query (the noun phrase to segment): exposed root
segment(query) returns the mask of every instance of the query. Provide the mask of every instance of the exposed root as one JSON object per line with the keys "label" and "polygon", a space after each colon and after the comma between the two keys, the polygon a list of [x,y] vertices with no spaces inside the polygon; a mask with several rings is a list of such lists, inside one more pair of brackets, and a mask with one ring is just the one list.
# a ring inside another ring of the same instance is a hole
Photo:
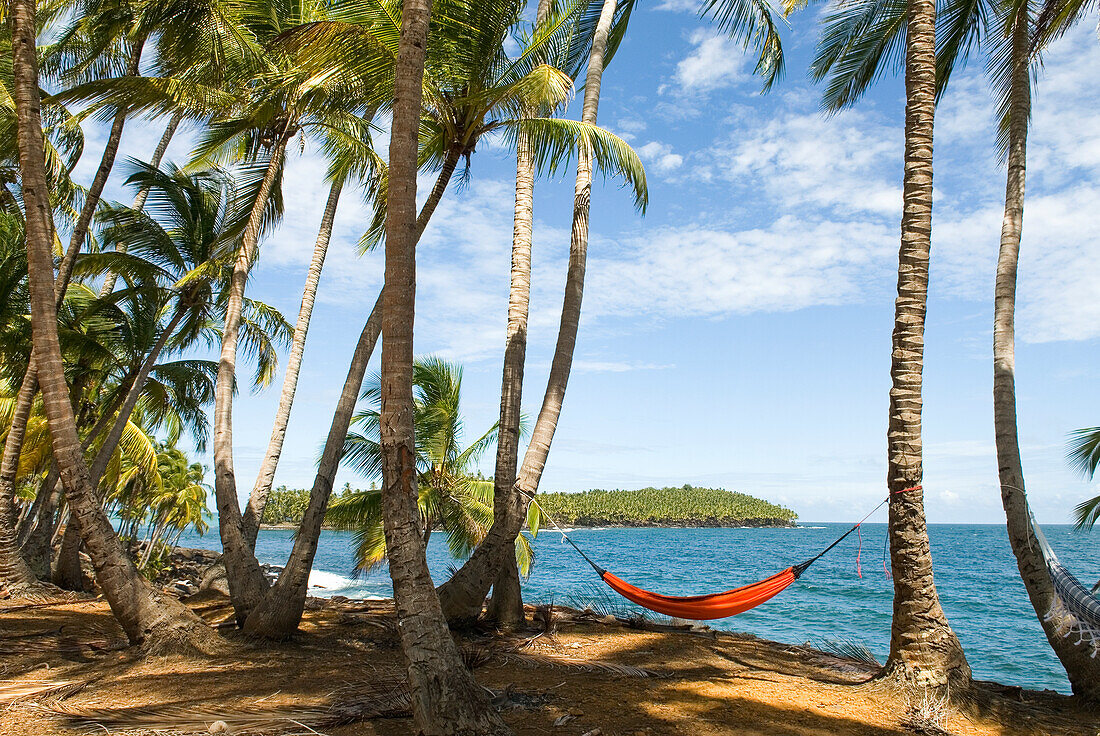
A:
{"label": "exposed root", "polygon": [[947,728],[949,712],[949,696],[947,690],[940,692],[925,689],[919,698],[907,697],[907,714],[901,721],[901,726],[912,732],[924,736],[951,736]]}

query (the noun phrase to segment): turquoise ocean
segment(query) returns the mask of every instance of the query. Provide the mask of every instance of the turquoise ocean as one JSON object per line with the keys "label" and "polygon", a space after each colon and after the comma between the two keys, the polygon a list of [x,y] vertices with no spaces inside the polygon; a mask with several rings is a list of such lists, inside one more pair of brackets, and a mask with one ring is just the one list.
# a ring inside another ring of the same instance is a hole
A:
{"label": "turquoise ocean", "polygon": [[[939,594],[950,621],[962,643],[977,679],[1069,693],[1069,683],[1044,637],[1017,572],[1003,525],[931,525],[929,529]],[[786,529],[620,528],[572,530],[570,535],[594,561],[629,582],[657,592],[680,595],[718,592],[756,580],[813,556],[845,531],[849,524],[808,524]],[[816,563],[784,593],[750,612],[710,623],[718,629],[749,633],[790,644],[845,640],[864,644],[883,662],[888,651],[893,585],[884,572],[885,524],[864,524],[860,536],[854,534]],[[524,588],[526,602],[598,607],[620,613],[632,607],[605,587],[586,563],[550,529],[543,529],[535,542],[536,561]],[[311,595],[362,598],[390,597],[392,590],[387,570],[355,576],[352,534],[324,530],[311,577]],[[1052,525],[1043,528],[1062,561],[1089,587],[1100,577],[1100,545],[1095,535],[1076,533],[1070,526]],[[262,530],[256,549],[261,562],[282,566],[290,553],[292,530]],[[430,540],[428,555],[432,575],[441,583],[458,562],[449,556],[441,534]],[[220,549],[216,526],[203,537],[188,532],[180,541],[181,546]],[[857,572],[857,551],[862,575]]]}

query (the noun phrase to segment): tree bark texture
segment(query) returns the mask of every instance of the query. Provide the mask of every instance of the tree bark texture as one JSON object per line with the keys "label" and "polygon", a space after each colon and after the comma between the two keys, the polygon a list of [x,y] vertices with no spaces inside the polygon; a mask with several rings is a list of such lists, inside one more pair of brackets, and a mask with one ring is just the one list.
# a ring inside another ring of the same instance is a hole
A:
{"label": "tree bark texture", "polygon": [[236,492],[237,488],[234,471],[232,413],[238,342],[247,278],[257,255],[261,219],[284,157],[286,141],[281,136],[273,146],[270,160],[244,232],[233,270],[223,329],[223,337],[215,390],[214,433],[213,444],[215,493],[227,580],[238,623],[243,625],[249,613],[262,599],[268,587],[256,558],[244,534],[242,514]]}
{"label": "tree bark texture", "polygon": [[923,502],[922,477],[922,378],[933,194],[933,127],[935,104],[935,32],[936,10],[934,0],[909,0],[905,76],[907,102],[905,116],[905,164],[903,184],[903,210],[895,319],[892,346],[890,405],[888,431],[889,532],[891,561],[894,572],[894,602],[890,653],[885,670],[891,676],[908,684],[930,687],[969,684],[970,669],[960,645],[944,614],[936,591]]}
{"label": "tree bark texture", "polygon": [[17,138],[26,212],[26,232],[34,352],[55,457],[73,515],[77,516],[100,584],[114,614],[132,643],[143,642],[155,649],[173,645],[201,646],[212,643],[213,634],[197,617],[177,601],[158,592],[141,577],[121,545],[91,486],[76,427],[59,346],[52,258],[53,221],[45,173],[36,54],[35,9],[33,0],[13,0],[10,4],[13,26],[14,84],[17,113]]}
{"label": "tree bark texture", "polygon": [[406,0],[403,5],[401,38],[395,72],[395,95],[389,160],[390,180],[387,203],[382,329],[382,398],[380,429],[383,466],[383,508],[384,528],[402,645],[408,665],[412,711],[418,727],[427,736],[450,734],[503,734],[510,733],[464,665],[444,619],[429,571],[419,531],[413,419],[413,330],[415,295],[416,199],[417,151],[425,51],[427,46],[431,0]]}

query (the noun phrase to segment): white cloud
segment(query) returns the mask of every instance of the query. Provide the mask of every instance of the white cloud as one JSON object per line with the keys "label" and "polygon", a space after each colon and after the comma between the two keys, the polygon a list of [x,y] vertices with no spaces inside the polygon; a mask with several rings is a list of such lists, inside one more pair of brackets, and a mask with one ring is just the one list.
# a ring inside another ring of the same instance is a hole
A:
{"label": "white cloud", "polygon": [[671,364],[661,364],[645,362],[613,361],[605,361],[578,359],[573,361],[572,369],[580,373],[618,373],[642,370],[665,370],[676,367]]}
{"label": "white cloud", "polygon": [[863,212],[893,216],[900,212],[900,197],[902,133],[865,113],[851,111],[827,118],[816,112],[802,112],[803,103],[799,100],[795,110],[785,110],[769,120],[749,118],[710,150],[702,167],[707,175],[740,184],[754,182],[754,195],[767,194],[783,211],[804,213],[814,206],[830,208],[844,213]]}
{"label": "white cloud", "polygon": [[891,228],[866,223],[822,222],[815,225],[784,216],[766,228],[736,232],[697,227],[667,228],[634,237],[620,244],[611,257],[598,257],[592,261],[589,292],[593,309],[597,314],[646,315],[667,318],[690,316],[720,316],[761,311],[789,311],[817,305],[863,300],[867,279],[887,268],[896,238]]}
{"label": "white cloud", "polygon": [[666,173],[679,169],[683,163],[683,157],[675,153],[669,145],[660,142],[654,141],[637,148],[637,152],[644,162],[651,163],[659,172]]}
{"label": "white cloud", "polygon": [[694,48],[691,53],[677,64],[675,79],[684,92],[706,92],[731,86],[745,79],[746,75],[742,68],[744,55],[733,41],[708,30],[697,30],[688,38]]}
{"label": "white cloud", "polygon": [[697,0],[662,0],[662,2],[656,6],[656,10],[672,11],[677,12],[697,12],[699,8],[699,4]]}

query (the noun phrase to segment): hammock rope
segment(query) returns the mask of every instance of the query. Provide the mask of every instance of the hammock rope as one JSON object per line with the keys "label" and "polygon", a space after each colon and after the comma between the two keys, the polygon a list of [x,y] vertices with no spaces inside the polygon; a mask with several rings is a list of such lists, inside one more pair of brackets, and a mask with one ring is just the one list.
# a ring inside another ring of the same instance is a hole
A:
{"label": "hammock rope", "polygon": [[[651,611],[678,618],[694,620],[711,620],[736,615],[756,607],[780,593],[792,584],[814,563],[856,531],[876,512],[889,501],[889,497],[883,500],[862,519],[814,557],[792,566],[762,580],[719,593],[690,596],[672,596],[651,592],[633,585],[612,574],[597,564],[571,539],[538,502],[533,494],[516,489],[538,507],[542,515],[568,544],[587,562],[604,582],[621,596]],[[919,485],[893,492],[900,493],[922,489]]]}

